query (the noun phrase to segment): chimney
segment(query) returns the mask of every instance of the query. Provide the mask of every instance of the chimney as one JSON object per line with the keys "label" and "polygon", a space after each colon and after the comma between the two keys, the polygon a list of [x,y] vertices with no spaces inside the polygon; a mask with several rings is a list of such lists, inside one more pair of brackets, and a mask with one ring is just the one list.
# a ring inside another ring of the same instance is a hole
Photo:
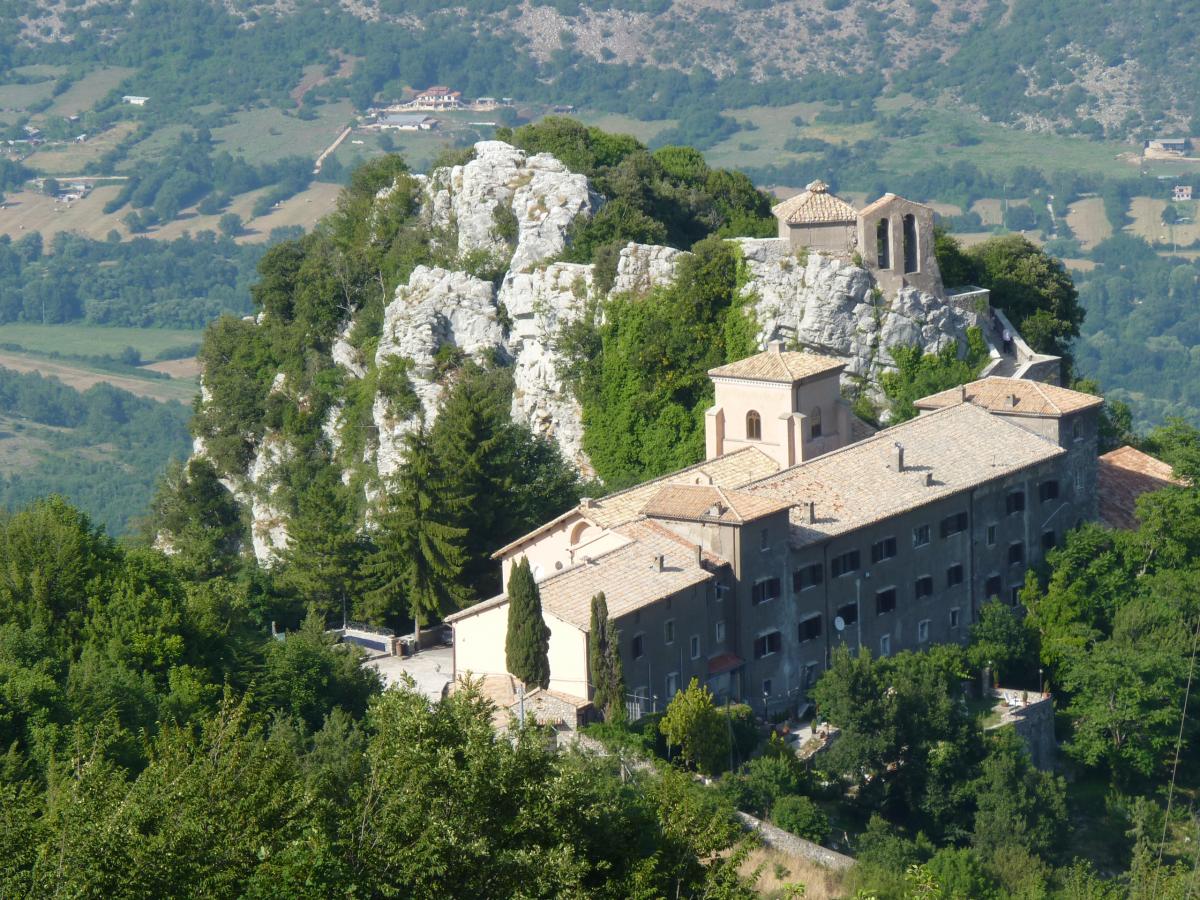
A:
{"label": "chimney", "polygon": [[816,522],[815,501],[809,501],[806,503],[807,509],[807,516],[809,524],[815,524]]}
{"label": "chimney", "polygon": [[596,505],[595,499],[591,497],[583,497],[580,501],[581,508],[586,509],[594,509]]}
{"label": "chimney", "polygon": [[959,398],[960,402],[967,402],[967,394],[966,385],[960,385],[958,391],[959,389]]}
{"label": "chimney", "polygon": [[773,353],[778,354],[782,353],[784,348],[784,342],[778,339],[774,339],[768,342],[768,350]]}
{"label": "chimney", "polygon": [[925,486],[934,486],[934,477],[932,471],[928,471],[925,476]]}
{"label": "chimney", "polygon": [[660,572],[664,571],[665,558],[663,554],[655,554],[653,558],[653,571]]}
{"label": "chimney", "polygon": [[894,442],[892,449],[892,467],[898,472],[904,471],[904,447],[898,442]]}
{"label": "chimney", "polygon": [[697,566],[701,566],[703,561],[703,548],[701,544],[695,544],[695,561]]}
{"label": "chimney", "polygon": [[723,515],[724,509],[723,505],[719,502],[713,504],[708,508],[707,515],[714,518],[719,518]]}
{"label": "chimney", "polygon": [[1017,396],[1013,393],[1006,395],[1004,402],[1005,407],[1012,410],[1017,404]]}

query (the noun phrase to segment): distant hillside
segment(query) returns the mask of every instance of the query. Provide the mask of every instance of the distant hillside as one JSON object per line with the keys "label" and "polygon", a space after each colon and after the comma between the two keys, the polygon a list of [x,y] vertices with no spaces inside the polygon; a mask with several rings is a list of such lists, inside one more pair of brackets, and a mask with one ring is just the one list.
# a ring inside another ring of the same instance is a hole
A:
{"label": "distant hillside", "polygon": [[118,89],[152,96],[145,115],[183,119],[208,102],[239,105],[264,100],[287,105],[306,65],[325,63],[328,76],[304,95],[306,102],[343,95],[364,106],[377,94],[394,95],[404,87],[449,82],[469,96],[488,94],[593,107],[643,118],[678,118],[681,135],[737,127],[715,111],[749,105],[833,99],[845,104],[845,115],[871,116],[870,102],[886,92],[912,93],[920,106],[946,99],[969,105],[989,119],[1024,128],[1120,138],[1189,130],[1200,105],[1193,47],[1198,25],[1183,1],[1045,0],[938,2],[931,0],[747,0],[612,0],[608,2],[469,0],[451,5],[424,0],[325,4],[270,4],[116,0],[82,5],[11,0],[0,4],[0,70],[37,63],[125,66],[137,71]]}

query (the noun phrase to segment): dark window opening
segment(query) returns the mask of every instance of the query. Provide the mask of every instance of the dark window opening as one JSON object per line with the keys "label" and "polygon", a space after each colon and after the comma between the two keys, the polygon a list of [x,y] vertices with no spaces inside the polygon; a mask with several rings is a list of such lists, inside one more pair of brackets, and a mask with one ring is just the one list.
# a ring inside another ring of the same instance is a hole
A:
{"label": "dark window opening", "polygon": [[1056,480],[1049,480],[1039,483],[1039,497],[1040,503],[1059,498],[1059,482]]}
{"label": "dark window opening", "polygon": [[860,565],[860,554],[858,550],[852,550],[835,557],[831,562],[831,573],[832,577],[839,577],[858,570]]}
{"label": "dark window opening", "polygon": [[953,587],[962,584],[964,580],[964,567],[960,564],[955,564],[947,569],[947,587]]}
{"label": "dark window opening", "polygon": [[1015,542],[1008,548],[1008,561],[1010,565],[1016,565],[1024,562],[1024,547],[1023,542]]}
{"label": "dark window opening", "polygon": [[877,265],[878,269],[887,269],[891,268],[890,247],[890,237],[889,220],[885,218],[878,221],[876,227]]}
{"label": "dark window opening", "polygon": [[822,620],[820,616],[815,616],[799,623],[798,633],[799,641],[803,642],[815,639],[821,635],[822,629]]}
{"label": "dark window opening", "polygon": [[858,604],[855,602],[840,606],[837,611],[837,616],[843,620],[844,625],[849,626],[857,623],[858,619]]}
{"label": "dark window opening", "polygon": [[896,592],[895,588],[888,588],[877,592],[876,596],[877,616],[894,611],[896,607]]}
{"label": "dark window opening", "polygon": [[964,511],[947,517],[942,520],[940,528],[941,537],[945,538],[952,535],[960,533],[966,530],[968,526],[968,514]]}
{"label": "dark window opening", "polygon": [[933,578],[927,575],[919,577],[914,584],[915,597],[919,600],[933,595],[934,591]]}
{"label": "dark window opening", "polygon": [[1056,532],[1053,530],[1048,530],[1042,534],[1041,541],[1041,546],[1044,552],[1053,549],[1056,545]]}
{"label": "dark window opening", "polygon": [[1025,495],[1023,490],[1017,490],[1009,493],[1006,498],[1006,513],[1011,515],[1025,510]]}
{"label": "dark window opening", "polygon": [[644,652],[644,642],[643,635],[634,635],[631,644],[631,654],[634,659],[637,659],[643,656]]}
{"label": "dark window opening", "polygon": [[985,584],[985,596],[990,599],[994,598],[998,599],[1002,590],[1002,581],[1000,575],[993,575],[988,578]]}
{"label": "dark window opening", "polygon": [[756,411],[750,410],[746,416],[746,438],[749,440],[761,440],[761,417]]}
{"label": "dark window opening", "polygon": [[817,563],[796,570],[793,575],[793,591],[798,592],[820,585],[823,581],[823,564]]}
{"label": "dark window opening", "polygon": [[914,214],[908,214],[903,217],[904,265],[904,273],[910,274],[919,272],[919,257],[918,232]]}
{"label": "dark window opening", "polygon": [[810,439],[815,439],[821,437],[822,433],[821,408],[817,407],[812,410],[809,416]]}
{"label": "dark window opening", "polygon": [[758,604],[775,599],[780,595],[780,578],[770,578],[759,582],[754,585],[752,591],[752,603]]}
{"label": "dark window opening", "polygon": [[930,529],[929,525],[922,525],[913,529],[913,548],[924,546],[930,543]]}
{"label": "dark window opening", "polygon": [[754,653],[755,659],[760,659],[777,652],[781,649],[781,633],[778,631],[774,631],[767,634],[759,636],[754,643]]}
{"label": "dark window opening", "polygon": [[895,557],[897,553],[897,543],[895,537],[888,537],[873,544],[871,553],[872,563],[877,563],[881,561]]}

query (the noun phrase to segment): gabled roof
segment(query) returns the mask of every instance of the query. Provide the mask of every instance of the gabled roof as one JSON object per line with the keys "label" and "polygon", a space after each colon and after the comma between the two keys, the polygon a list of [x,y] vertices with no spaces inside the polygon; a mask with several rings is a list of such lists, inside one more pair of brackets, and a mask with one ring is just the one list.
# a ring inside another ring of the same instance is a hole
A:
{"label": "gabled roof", "polygon": [[747,358],[712,369],[707,373],[712,377],[722,377],[782,383],[794,383],[844,369],[847,363],[839,359],[810,352],[783,351],[775,349],[769,349]]}
{"label": "gabled roof", "polygon": [[926,204],[919,203],[889,192],[884,194],[883,196],[869,204],[858,212],[858,215],[864,218],[881,209],[893,201],[898,199],[910,204],[930,209]]}
{"label": "gabled roof", "polygon": [[661,488],[650,500],[642,510],[643,514],[649,517],[657,518],[715,522],[740,525],[786,509],[790,504],[767,496],[707,485],[668,485]]}
{"label": "gabled roof", "polygon": [[1024,379],[990,376],[964,385],[965,397],[962,389],[954,388],[917,400],[914,405],[920,409],[939,409],[965,402],[1001,414],[1056,418],[1101,405],[1104,398],[1045,383]]}
{"label": "gabled roof", "polygon": [[598,499],[588,499],[545,524],[495,551],[491,557],[499,558],[564,522],[578,516],[602,528],[613,528],[640,518],[644,507],[662,486],[669,484],[706,484],[734,488],[778,471],[779,463],[758,448],[751,446],[697,464]]}
{"label": "gabled roof", "polygon": [[1143,494],[1184,483],[1173,475],[1172,466],[1129,446],[1124,446],[1098,457],[1098,504],[1100,521],[1112,528],[1130,530],[1137,528],[1136,501]]}
{"label": "gabled roof", "polygon": [[[912,510],[1066,453],[1060,446],[971,404],[959,404],[897,424],[868,439],[828,453],[741,488],[746,492],[764,492],[793,506],[790,515],[792,546],[802,547]],[[904,465],[898,472],[892,459],[896,443],[904,449]],[[811,521],[807,503],[814,503]]]}
{"label": "gabled roof", "polygon": [[856,222],[858,213],[852,205],[830,193],[826,184],[818,179],[808,184],[805,191],[783,201],[771,209],[776,218],[788,224],[834,224],[841,223],[852,224]]}

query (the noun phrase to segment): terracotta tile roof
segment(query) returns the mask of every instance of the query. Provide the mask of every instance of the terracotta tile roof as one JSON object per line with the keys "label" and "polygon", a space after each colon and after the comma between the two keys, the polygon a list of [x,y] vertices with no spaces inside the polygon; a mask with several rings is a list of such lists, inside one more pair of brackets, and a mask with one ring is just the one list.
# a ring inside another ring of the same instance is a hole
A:
{"label": "terracotta tile roof", "polygon": [[[1104,398],[1044,383],[1025,379],[990,376],[965,385],[966,402],[998,413],[1044,417],[1058,417],[1101,405]],[[962,395],[958,387],[917,400],[915,404],[919,409],[940,409],[963,402]]]}
{"label": "terracotta tile roof", "polygon": [[1130,530],[1137,528],[1136,501],[1143,494],[1183,483],[1173,475],[1171,466],[1130,446],[1124,446],[1098,457],[1098,500],[1100,521],[1112,528]]}
{"label": "terracotta tile roof", "polygon": [[858,215],[866,217],[882,208],[891,201],[896,199],[900,199],[917,206],[927,206],[914,201],[908,200],[893,193],[889,192],[858,211]]}
{"label": "terracotta tile roof", "polygon": [[646,516],[659,518],[708,521],[730,524],[742,524],[786,509],[788,504],[767,496],[706,485],[668,485],[659,489],[642,510]]}
{"label": "terracotta tile roof", "polygon": [[[651,519],[642,519],[619,527],[614,530],[618,533],[636,540],[641,533],[651,532],[657,536],[678,544],[680,548],[691,553],[695,552],[696,544],[668,527]],[[729,564],[727,560],[707,550],[701,550],[704,564],[714,570],[718,568]]]}
{"label": "terracotta tile roof", "polygon": [[710,484],[722,487],[736,487],[778,471],[780,467],[776,461],[758,448],[750,446],[697,464],[601,498],[585,500],[579,505],[494,552],[491,557],[498,558],[528,542],[552,527],[576,515],[602,528],[611,528],[640,518],[644,507],[662,486],[669,484]]}
{"label": "terracotta tile roof", "polygon": [[721,487],[734,488],[778,471],[780,465],[757,447],[746,447],[734,452],[695,465],[593,501],[591,507],[581,503],[581,510],[586,517],[602,527],[608,528],[640,518],[643,509],[650,500],[665,484],[709,484]]}
{"label": "terracotta tile roof", "polygon": [[[1053,443],[970,404],[960,404],[901,423],[866,440],[829,453],[742,488],[746,492],[764,492],[792,504],[791,539],[793,546],[804,546],[946,498],[961,491],[1066,453]],[[904,447],[904,469],[897,472],[892,461],[895,443]],[[815,521],[809,522],[807,502],[813,502]]]}
{"label": "terracotta tile roof", "polygon": [[809,352],[783,351],[770,349],[736,362],[717,367],[708,372],[709,376],[737,378],[786,383],[792,383],[815,376],[845,369],[846,362],[836,358]]}
{"label": "terracotta tile roof", "polygon": [[826,184],[818,179],[808,184],[805,191],[783,201],[771,209],[776,218],[789,224],[811,224],[856,223],[858,213],[852,205],[830,193]]}

